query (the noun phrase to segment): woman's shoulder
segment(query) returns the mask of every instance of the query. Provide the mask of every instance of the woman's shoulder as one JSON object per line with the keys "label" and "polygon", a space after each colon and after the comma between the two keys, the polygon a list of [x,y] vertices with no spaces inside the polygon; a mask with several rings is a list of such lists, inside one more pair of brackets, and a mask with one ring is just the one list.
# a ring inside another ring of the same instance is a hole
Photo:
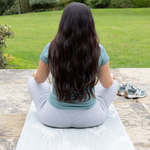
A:
{"label": "woman's shoulder", "polygon": [[99,46],[102,52],[105,51],[106,51],[104,47],[102,46],[104,45],[99,44]]}
{"label": "woman's shoulder", "polygon": [[40,59],[43,61],[41,62],[47,63],[48,55],[49,48],[50,42],[44,47],[44,48],[40,56]]}
{"label": "woman's shoulder", "polygon": [[104,65],[109,61],[109,57],[104,47],[100,44],[99,44],[101,52],[99,60],[99,66]]}
{"label": "woman's shoulder", "polygon": [[44,53],[48,53],[50,42],[44,47],[43,52]]}
{"label": "woman's shoulder", "polygon": [[49,46],[51,42],[49,42],[45,47],[49,49]]}
{"label": "woman's shoulder", "polygon": [[106,53],[107,55],[107,53],[104,47],[102,46],[104,45],[99,44],[99,45],[101,52],[101,56],[102,56]]}

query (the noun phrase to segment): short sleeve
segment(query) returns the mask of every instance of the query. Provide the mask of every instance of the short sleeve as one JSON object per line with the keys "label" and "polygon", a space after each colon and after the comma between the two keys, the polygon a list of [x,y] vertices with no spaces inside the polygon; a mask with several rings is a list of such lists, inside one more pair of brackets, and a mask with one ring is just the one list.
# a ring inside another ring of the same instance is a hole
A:
{"label": "short sleeve", "polygon": [[101,51],[101,55],[100,55],[98,63],[99,65],[100,66],[104,65],[109,61],[109,57],[106,51],[102,45],[100,44],[99,44]]}
{"label": "short sleeve", "polygon": [[49,49],[49,47],[50,43],[48,43],[43,50],[40,56],[41,61],[46,64],[47,64],[48,55]]}

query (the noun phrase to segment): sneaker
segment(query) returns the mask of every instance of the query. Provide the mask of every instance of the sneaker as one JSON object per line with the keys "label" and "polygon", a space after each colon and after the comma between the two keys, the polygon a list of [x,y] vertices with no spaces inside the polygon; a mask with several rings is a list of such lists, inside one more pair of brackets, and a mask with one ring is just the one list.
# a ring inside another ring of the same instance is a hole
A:
{"label": "sneaker", "polygon": [[127,86],[123,95],[124,96],[128,98],[134,98],[145,97],[146,95],[146,91],[144,90],[139,89],[139,87],[135,85],[129,87],[128,88]]}
{"label": "sneaker", "polygon": [[126,83],[122,85],[119,85],[119,87],[117,95],[123,96],[126,88],[127,87],[129,86],[130,88],[130,84],[128,83]]}

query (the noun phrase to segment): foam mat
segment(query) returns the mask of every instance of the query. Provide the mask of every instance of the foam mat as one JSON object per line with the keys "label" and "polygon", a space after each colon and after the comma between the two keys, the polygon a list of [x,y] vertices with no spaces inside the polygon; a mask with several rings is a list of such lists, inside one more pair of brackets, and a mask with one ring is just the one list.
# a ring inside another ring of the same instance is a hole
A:
{"label": "foam mat", "polygon": [[111,104],[110,108],[109,108],[105,122],[101,125],[96,127],[83,129],[77,129],[73,128],[67,129],[61,129],[48,127],[44,125],[39,121],[34,103],[32,102],[24,124],[19,140],[17,144],[16,150],[135,150],[134,146],[131,141],[119,116],[113,104]]}

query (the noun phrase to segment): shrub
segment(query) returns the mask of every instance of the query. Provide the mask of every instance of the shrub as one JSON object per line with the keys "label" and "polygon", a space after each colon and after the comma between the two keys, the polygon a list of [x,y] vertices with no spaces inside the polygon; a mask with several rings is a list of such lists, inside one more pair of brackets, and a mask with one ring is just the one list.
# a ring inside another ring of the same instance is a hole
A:
{"label": "shrub", "polygon": [[3,14],[6,10],[10,9],[10,7],[14,4],[14,0],[0,0],[0,15],[4,15]]}
{"label": "shrub", "polygon": [[15,59],[14,58],[12,55],[5,53],[4,56],[6,60],[6,62],[9,62]]}
{"label": "shrub", "polygon": [[29,2],[30,6],[37,5],[41,5],[45,4],[56,3],[60,1],[58,0],[29,0]]}
{"label": "shrub", "polygon": [[69,3],[69,0],[60,0],[59,5],[62,9],[63,8]]}
{"label": "shrub", "polygon": [[111,0],[89,0],[88,3],[89,7],[94,8],[107,8],[109,5]]}
{"label": "shrub", "polygon": [[0,25],[0,69],[4,69],[6,67],[7,63],[7,62],[6,58],[3,54],[4,51],[7,46],[6,45],[6,39],[11,38],[15,37],[14,36],[14,32],[11,31],[11,27],[6,24],[7,25]]}
{"label": "shrub", "polygon": [[55,9],[57,6],[58,8],[58,3],[52,3],[50,4],[41,4],[43,5],[37,4],[32,6],[34,12],[48,11]]}
{"label": "shrub", "polygon": [[36,12],[47,11],[54,10],[58,10],[62,9],[68,5],[69,3],[74,2],[78,2],[82,3],[87,4],[87,0],[48,0],[50,1],[44,0],[38,0],[40,1],[36,0],[29,0],[30,5],[32,5],[33,11]]}
{"label": "shrub", "polygon": [[59,5],[60,9],[66,7],[69,3],[74,2],[78,2],[83,3],[87,5],[88,5],[88,0],[59,0],[58,7]]}
{"label": "shrub", "polygon": [[114,8],[128,8],[135,7],[133,1],[134,0],[111,0],[109,7]]}
{"label": "shrub", "polygon": [[71,3],[72,2],[78,2],[82,3],[87,4],[87,0],[70,0],[67,2]]}
{"label": "shrub", "polygon": [[13,4],[11,8],[10,6],[10,9],[6,10],[3,15],[9,15],[18,14],[18,4],[16,0],[14,3],[14,6]]}
{"label": "shrub", "polygon": [[135,5],[138,7],[149,7],[150,5],[150,0],[133,0]]}
{"label": "shrub", "polygon": [[6,9],[4,4],[0,1],[0,15],[1,15],[5,12],[5,8]]}
{"label": "shrub", "polygon": [[[29,0],[19,0],[20,4],[19,2],[20,6],[20,9],[21,13],[31,12],[32,11],[32,7],[30,6],[29,5]],[[18,4],[17,0],[15,0],[13,5],[8,9],[7,8],[3,14],[4,15],[9,15],[18,14]]]}

